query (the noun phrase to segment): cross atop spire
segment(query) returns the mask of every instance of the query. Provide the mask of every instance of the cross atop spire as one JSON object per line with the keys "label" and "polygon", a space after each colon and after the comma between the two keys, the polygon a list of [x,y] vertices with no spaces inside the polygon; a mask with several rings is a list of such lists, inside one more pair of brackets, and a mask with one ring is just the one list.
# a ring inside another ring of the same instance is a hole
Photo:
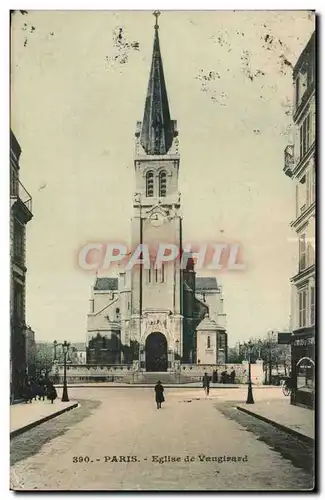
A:
{"label": "cross atop spire", "polygon": [[169,107],[163,69],[159,40],[158,30],[159,28],[158,23],[159,11],[155,11],[153,14],[156,18],[152,61],[147,94],[141,132],[140,137],[140,141],[147,154],[152,155],[165,155],[172,145],[174,134],[174,124],[170,117]]}
{"label": "cross atop spire", "polygon": [[156,10],[156,11],[153,12],[153,16],[154,15],[156,19],[155,26],[154,25],[155,29],[159,29],[158,20],[158,18],[161,14],[161,12]]}

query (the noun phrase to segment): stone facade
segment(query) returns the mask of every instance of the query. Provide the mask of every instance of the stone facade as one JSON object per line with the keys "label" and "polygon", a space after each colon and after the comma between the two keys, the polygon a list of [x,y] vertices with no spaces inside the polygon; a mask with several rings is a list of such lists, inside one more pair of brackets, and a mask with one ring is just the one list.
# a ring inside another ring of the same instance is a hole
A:
{"label": "stone facade", "polygon": [[[139,248],[148,248],[148,258],[146,263],[133,265],[132,269],[121,272],[117,278],[98,278],[92,291],[90,311],[88,315],[87,334],[88,339],[87,362],[101,364],[138,362],[140,370],[153,371],[172,371],[179,361],[195,363],[197,358],[196,328],[206,314],[211,313],[225,332],[225,317],[222,306],[221,290],[215,278],[197,278],[202,286],[197,291],[193,258],[188,253],[186,270],[181,268],[183,254],[181,198],[179,190],[179,178],[180,160],[177,121],[171,120],[159,44],[158,27],[155,28],[153,55],[143,119],[136,125],[134,162],[135,190],[133,200],[133,216],[131,222],[131,256]],[[174,245],[179,251],[178,257],[156,266],[156,257],[159,244]],[[213,286],[204,285],[203,280],[212,280]]]}
{"label": "stone facade", "polygon": [[[75,365],[73,364],[67,365],[67,380],[69,384],[88,382],[99,383],[103,382],[140,383],[148,383],[155,379],[146,379],[146,376],[154,376],[154,374],[147,373],[139,374],[137,363],[126,365],[117,364],[111,365]],[[203,364],[198,365],[190,364],[180,364],[171,372],[165,374],[170,376],[169,382],[174,383],[180,383],[201,382],[204,374],[207,373],[212,378],[214,370],[218,372],[218,384],[221,380],[221,373],[225,370],[229,376],[231,371],[235,370],[235,383],[240,384],[248,384],[248,363],[244,362],[241,364]],[[251,365],[251,377],[253,385],[263,385],[263,361],[258,361]],[[50,374],[58,383],[63,383],[64,369],[63,364],[55,363]],[[164,374],[160,374],[163,378]]]}
{"label": "stone facade", "polygon": [[210,319],[208,313],[196,329],[197,333],[197,360],[204,364],[217,364],[226,362],[223,352],[220,347],[220,339],[225,333],[225,329],[221,326],[217,324],[214,320]]}
{"label": "stone facade", "polygon": [[293,70],[294,88],[293,131],[293,143],[286,147],[284,173],[294,181],[296,192],[296,205],[291,226],[296,233],[297,255],[297,270],[291,280],[292,286],[291,327],[293,333],[292,340],[292,374],[295,382],[295,386],[292,392],[292,403],[303,404],[313,408],[314,403],[315,381],[315,355],[316,287],[315,252],[316,239],[315,227],[316,205],[316,161],[315,157],[316,125],[316,97],[315,93],[316,77],[316,33],[314,32],[298,60]]}
{"label": "stone facade", "polygon": [[34,377],[36,377],[37,373],[36,372],[36,349],[35,334],[31,327],[27,326],[25,332],[25,338],[26,360],[26,370],[29,376]]}
{"label": "stone facade", "polygon": [[26,329],[25,312],[26,278],[27,269],[26,266],[26,225],[32,218],[32,198],[20,181],[19,177],[21,148],[14,134],[10,130],[10,249],[11,271],[10,302],[11,336],[10,367],[11,397],[14,399],[21,396],[26,374],[26,342],[25,333]]}

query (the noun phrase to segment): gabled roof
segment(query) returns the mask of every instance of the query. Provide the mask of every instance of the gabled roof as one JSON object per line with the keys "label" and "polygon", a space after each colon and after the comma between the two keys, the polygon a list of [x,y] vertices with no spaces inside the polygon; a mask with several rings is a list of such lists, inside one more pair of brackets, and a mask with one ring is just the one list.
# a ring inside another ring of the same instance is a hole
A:
{"label": "gabled roof", "polygon": [[212,290],[216,290],[218,289],[218,285],[217,281],[215,277],[196,277],[196,291]]}
{"label": "gabled roof", "polygon": [[219,328],[218,327],[215,321],[209,318],[208,314],[207,313],[201,322],[197,327],[197,330],[208,330],[215,331]]}
{"label": "gabled roof", "polygon": [[108,291],[113,291],[118,290],[118,278],[109,278],[104,277],[100,278],[97,278],[95,283],[94,290],[98,290],[103,291],[107,290]]}
{"label": "gabled roof", "polygon": [[196,330],[199,331],[216,331],[225,330],[225,329],[217,324],[214,320],[210,319],[208,314],[207,313],[199,325],[197,326]]}

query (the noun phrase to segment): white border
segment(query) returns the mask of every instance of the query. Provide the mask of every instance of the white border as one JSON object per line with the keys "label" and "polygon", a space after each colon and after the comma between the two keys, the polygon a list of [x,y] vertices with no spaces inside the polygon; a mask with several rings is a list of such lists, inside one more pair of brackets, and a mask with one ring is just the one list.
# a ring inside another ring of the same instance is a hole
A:
{"label": "white border", "polygon": [[[0,428],[3,434],[2,443],[7,442],[8,446],[5,452],[1,454],[1,464],[0,489],[2,498],[6,498],[13,493],[8,491],[9,449],[8,434],[9,426],[9,412],[5,408],[9,398],[9,305],[9,257],[8,253],[9,243],[9,207],[8,198],[9,176],[8,162],[9,146],[9,17],[9,9],[18,8],[46,10],[152,10],[158,9],[163,10],[281,10],[300,10],[315,9],[320,16],[323,12],[322,3],[318,0],[313,3],[301,0],[290,1],[276,0],[269,2],[259,2],[224,1],[214,2],[210,0],[200,0],[200,2],[194,2],[175,0],[167,0],[155,3],[144,1],[139,1],[135,4],[129,0],[110,1],[92,0],[93,2],[65,0],[47,1],[45,5],[43,0],[30,0],[26,6],[4,0],[0,6],[1,20],[0,31],[2,40],[1,49],[2,72],[1,87],[2,104],[1,109],[1,152],[2,158],[0,170],[0,183],[2,207],[0,214],[1,243],[0,247],[1,277],[0,281],[2,308],[0,330],[2,337],[1,351],[2,355],[0,366],[1,373],[3,409],[1,413],[1,423]],[[320,183],[318,194],[319,198],[324,191],[324,174],[317,178]],[[321,71],[324,56],[321,51],[318,70],[319,74],[319,81],[321,81]],[[318,352],[318,362],[324,359],[323,352],[324,343],[322,340],[321,348]],[[318,170],[322,170],[320,144],[319,146]],[[324,231],[324,217],[321,217],[320,229]],[[238,495],[218,495],[225,498],[238,497]],[[322,126],[323,113],[320,113],[319,125]],[[90,494],[85,496],[92,499],[95,494]],[[321,487],[321,476],[319,467],[320,487]],[[321,33],[319,33],[319,41],[321,42]],[[323,272],[321,272],[321,283],[323,278]],[[323,373],[320,373],[323,384]],[[324,456],[320,456],[321,463]],[[320,325],[317,331],[321,332]],[[198,492],[197,497],[202,496]],[[38,493],[37,498],[42,494]],[[324,213],[319,213],[318,217]],[[319,421],[319,426],[323,423]]]}

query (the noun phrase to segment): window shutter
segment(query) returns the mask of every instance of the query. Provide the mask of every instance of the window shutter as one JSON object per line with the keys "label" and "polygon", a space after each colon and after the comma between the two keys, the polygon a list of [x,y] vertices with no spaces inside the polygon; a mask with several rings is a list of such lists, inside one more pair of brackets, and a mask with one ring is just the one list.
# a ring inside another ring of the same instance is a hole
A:
{"label": "window shutter", "polygon": [[310,202],[310,171],[307,171],[306,174],[306,203],[307,207],[309,206]]}
{"label": "window shutter", "polygon": [[310,114],[308,114],[306,118],[306,151],[308,150],[311,144],[311,128],[310,126],[311,122],[310,118]]}

